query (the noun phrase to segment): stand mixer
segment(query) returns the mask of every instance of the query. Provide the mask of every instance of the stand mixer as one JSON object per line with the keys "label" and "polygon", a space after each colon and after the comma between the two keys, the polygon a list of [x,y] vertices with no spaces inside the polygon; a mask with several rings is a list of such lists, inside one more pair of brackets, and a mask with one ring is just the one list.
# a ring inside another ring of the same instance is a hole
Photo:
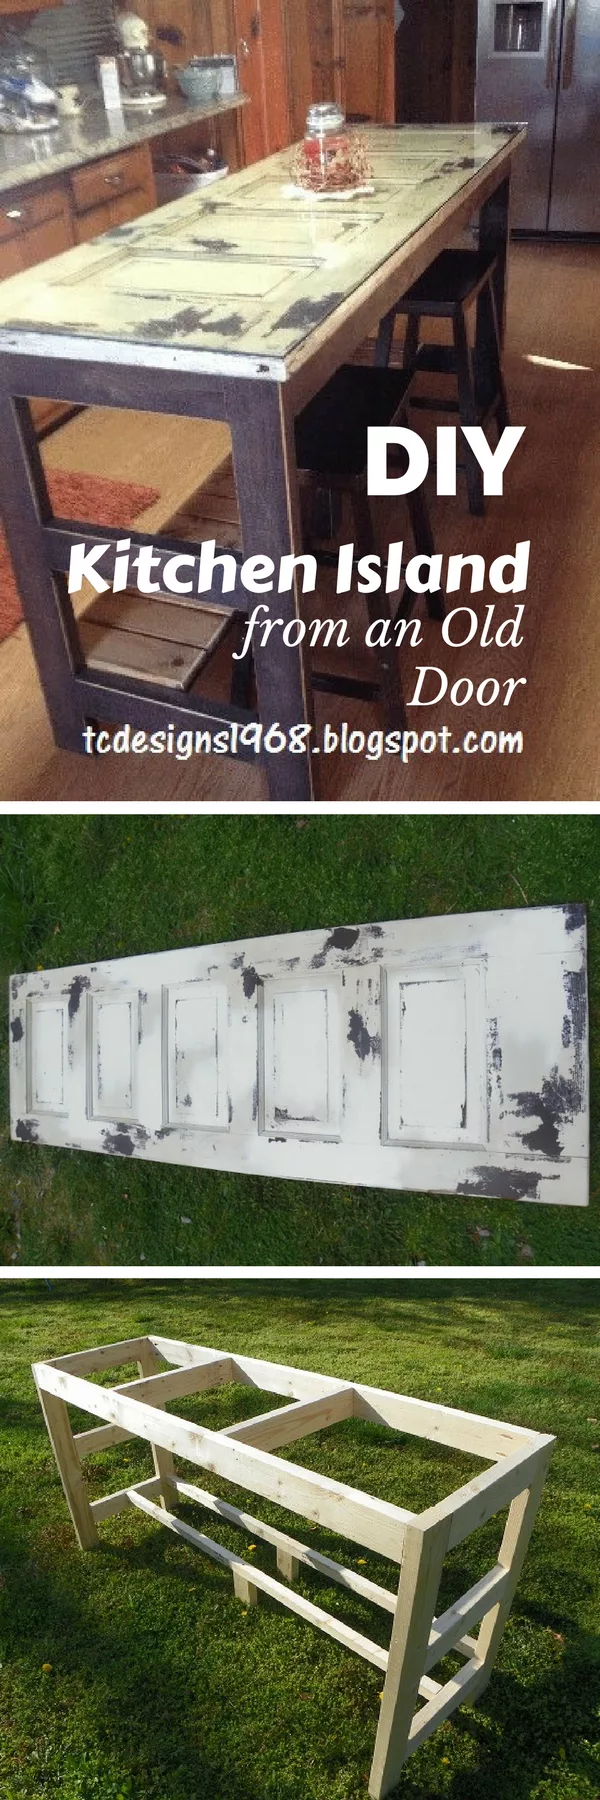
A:
{"label": "stand mixer", "polygon": [[122,103],[124,107],[153,108],[164,106],[167,98],[165,90],[166,62],[161,52],[149,48],[150,34],[146,21],[134,13],[129,11],[117,14],[116,29],[121,48],[117,59],[122,90]]}

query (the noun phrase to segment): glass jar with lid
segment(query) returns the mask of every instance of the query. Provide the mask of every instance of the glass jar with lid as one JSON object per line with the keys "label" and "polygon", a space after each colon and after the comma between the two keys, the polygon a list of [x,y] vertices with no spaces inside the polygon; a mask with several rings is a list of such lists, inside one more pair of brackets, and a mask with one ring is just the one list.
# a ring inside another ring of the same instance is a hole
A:
{"label": "glass jar with lid", "polygon": [[364,140],[348,128],[342,107],[335,101],[325,101],[312,104],[308,110],[304,139],[295,151],[292,163],[292,176],[297,185],[310,191],[325,192],[353,189],[369,180],[370,170]]}

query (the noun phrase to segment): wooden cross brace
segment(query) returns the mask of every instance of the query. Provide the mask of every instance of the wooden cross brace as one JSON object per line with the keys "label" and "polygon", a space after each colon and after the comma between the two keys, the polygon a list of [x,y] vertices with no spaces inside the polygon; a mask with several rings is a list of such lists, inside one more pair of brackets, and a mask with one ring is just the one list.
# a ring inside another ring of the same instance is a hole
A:
{"label": "wooden cross brace", "polygon": [[[404,1762],[463,1701],[476,1699],[489,1681],[533,1528],[555,1439],[551,1436],[395,1393],[245,1356],[150,1335],[33,1364],[35,1383],[80,1548],[96,1546],[100,1522],[133,1506],[231,1571],[236,1596],[246,1604],[255,1603],[261,1590],[381,1670],[385,1676],[369,1788],[373,1800],[380,1800],[394,1787]],[[274,1455],[278,1448],[353,1416],[474,1454],[491,1466],[435,1506],[417,1514]],[[174,1463],[175,1455],[331,1530],[395,1562],[401,1570],[397,1590],[388,1589],[180,1476]],[[167,1403],[234,1381],[288,1398],[289,1403],[216,1432],[162,1411]],[[434,1614],[446,1553],[507,1506],[509,1512],[496,1564],[441,1615]],[[391,1641],[387,1651],[294,1589],[301,1562],[392,1615]],[[136,1436],[151,1443],[155,1475],[91,1502],[82,1468],[84,1457]],[[278,1572],[287,1585],[181,1520],[173,1509],[182,1497],[275,1547]],[[87,1378],[128,1363],[137,1363],[140,1378],[108,1389]],[[457,1673],[440,1683],[428,1673],[452,1650],[464,1659]],[[74,1435],[67,1414],[71,1403],[104,1422]]]}

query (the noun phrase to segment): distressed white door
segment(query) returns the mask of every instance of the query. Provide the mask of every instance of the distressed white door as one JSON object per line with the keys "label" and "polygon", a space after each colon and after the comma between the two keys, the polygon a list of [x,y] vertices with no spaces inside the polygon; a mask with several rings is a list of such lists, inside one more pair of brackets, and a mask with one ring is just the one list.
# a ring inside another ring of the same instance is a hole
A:
{"label": "distressed white door", "polygon": [[563,906],[345,927],[182,950],[11,977],[11,1133],[18,1139],[196,1166],[369,1186],[585,1205],[588,1198],[588,1041],[585,914],[582,907]]}

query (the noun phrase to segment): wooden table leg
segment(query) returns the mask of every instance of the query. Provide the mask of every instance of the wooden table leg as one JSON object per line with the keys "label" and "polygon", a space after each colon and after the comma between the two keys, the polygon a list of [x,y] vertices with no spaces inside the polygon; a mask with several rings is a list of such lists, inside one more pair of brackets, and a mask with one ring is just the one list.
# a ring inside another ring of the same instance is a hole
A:
{"label": "wooden table leg", "polygon": [[[3,521],[55,741],[60,747],[81,752],[85,720],[74,690],[75,667],[82,659],[77,628],[63,575],[51,575],[43,529],[53,515],[27,399],[13,397],[5,390],[0,393],[0,429],[2,445],[0,464],[0,493]],[[32,385],[35,392],[35,368],[32,364]]]}
{"label": "wooden table leg", "polygon": [[[297,587],[280,594],[277,590],[281,557],[302,550],[300,516],[292,421],[287,415],[282,387],[255,379],[239,387],[230,419],[244,558],[254,555],[270,556],[275,566],[274,593],[263,597],[272,617],[283,620],[285,625],[301,616]],[[312,695],[302,644],[290,647],[283,642],[282,627],[277,625],[262,648],[260,631],[255,635],[253,645],[259,714],[265,735],[275,723],[288,735],[292,726],[312,724]],[[271,799],[285,801],[314,799],[313,776],[310,752],[294,753],[287,749],[263,757]],[[250,609],[261,600],[249,595]]]}
{"label": "wooden table leg", "polygon": [[[479,248],[484,257],[496,256],[496,265],[493,276],[493,280],[500,345],[503,346],[505,327],[510,206],[510,176],[506,176],[483,205],[479,217]],[[476,352],[477,360],[484,351],[483,339],[486,329],[483,307],[478,300],[477,311]]]}

